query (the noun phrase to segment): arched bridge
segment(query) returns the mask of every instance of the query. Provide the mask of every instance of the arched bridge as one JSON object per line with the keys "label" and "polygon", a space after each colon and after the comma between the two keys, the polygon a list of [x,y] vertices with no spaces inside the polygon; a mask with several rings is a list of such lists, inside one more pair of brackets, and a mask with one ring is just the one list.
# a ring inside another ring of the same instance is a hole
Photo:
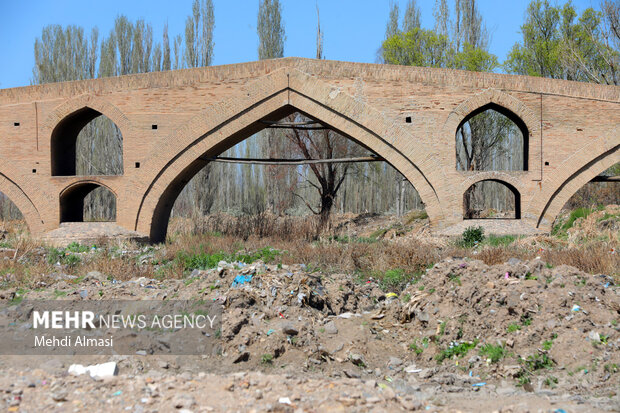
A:
{"label": "arched bridge", "polygon": [[[490,180],[506,184],[515,194],[517,215],[515,220],[500,220],[503,232],[519,233],[547,231],[564,204],[579,188],[620,160],[620,88],[540,78],[438,69],[285,58],[274,60],[0,90],[0,190],[19,207],[32,233],[40,235],[59,227],[61,221],[80,220],[80,206],[86,193],[100,185],[109,189],[117,198],[117,226],[149,236],[154,242],[164,239],[173,202],[187,181],[213,157],[264,128],[268,120],[278,120],[295,112],[305,114],[372,150],[401,172],[419,192],[434,230],[440,233],[459,232],[472,221],[463,219],[463,194],[475,182]],[[463,172],[456,169],[455,133],[464,120],[487,106],[509,115],[524,132],[524,168],[520,171]],[[102,113],[115,123],[123,135],[123,174],[116,176],[75,176],[75,141],[78,132],[87,122]],[[489,220],[474,220],[474,224],[489,225]]]}

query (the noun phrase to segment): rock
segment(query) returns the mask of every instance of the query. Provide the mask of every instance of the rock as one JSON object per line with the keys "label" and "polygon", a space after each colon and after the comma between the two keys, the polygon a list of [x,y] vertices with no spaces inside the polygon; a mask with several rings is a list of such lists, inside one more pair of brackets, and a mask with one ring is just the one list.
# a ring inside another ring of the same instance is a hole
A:
{"label": "rock", "polygon": [[166,361],[161,360],[159,361],[158,362],[158,367],[162,368],[163,369],[168,369],[170,366],[168,362]]}
{"label": "rock", "polygon": [[357,372],[350,370],[344,370],[345,377],[357,379],[361,378],[361,375]]}
{"label": "rock", "polygon": [[250,357],[250,353],[249,352],[245,352],[241,354],[232,362],[236,364],[242,362],[246,362],[248,361]]}
{"label": "rock", "polygon": [[389,367],[397,367],[402,365],[403,363],[403,361],[399,358],[391,356],[389,359],[388,364]]}
{"label": "rock", "polygon": [[419,377],[423,379],[427,379],[431,377],[435,374],[435,369],[430,368],[426,368],[421,371],[420,370]]}
{"label": "rock", "polygon": [[354,353],[350,353],[349,356],[349,360],[355,365],[362,367],[366,366],[365,362],[362,355]]}
{"label": "rock", "polygon": [[102,282],[107,280],[107,277],[102,273],[98,271],[89,271],[85,276],[83,280],[84,282],[93,281],[97,281]]}
{"label": "rock", "polygon": [[184,408],[189,408],[197,404],[195,400],[191,395],[187,394],[179,394],[174,396],[172,400],[172,404],[175,408],[179,409]]}
{"label": "rock", "polygon": [[68,373],[76,376],[88,373],[91,377],[96,378],[103,378],[112,377],[118,375],[118,367],[116,362],[107,362],[107,363],[85,366],[78,364],[74,364],[69,367]]}
{"label": "rock", "polygon": [[54,401],[58,402],[67,401],[68,391],[63,388],[59,388],[51,393],[51,396]]}
{"label": "rock", "polygon": [[338,334],[338,330],[334,322],[332,321],[331,321],[324,325],[325,331],[326,333],[331,334]]}
{"label": "rock", "polygon": [[287,323],[286,323],[282,325],[282,330],[286,335],[293,336],[299,334],[299,330],[291,324]]}
{"label": "rock", "polygon": [[421,322],[427,323],[430,321],[430,317],[428,313],[425,311],[420,311],[416,313],[416,318]]}

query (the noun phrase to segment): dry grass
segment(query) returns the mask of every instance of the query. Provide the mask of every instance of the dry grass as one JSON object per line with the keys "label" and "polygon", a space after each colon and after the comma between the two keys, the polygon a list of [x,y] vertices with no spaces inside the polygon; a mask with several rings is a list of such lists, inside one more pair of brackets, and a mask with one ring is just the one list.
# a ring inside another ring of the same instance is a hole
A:
{"label": "dry grass", "polygon": [[[413,236],[395,241],[341,240],[335,241],[333,237],[316,238],[316,221],[307,217],[278,217],[267,215],[237,218],[222,214],[195,221],[179,219],[171,221],[170,238],[166,244],[150,247],[123,244],[113,240],[101,240],[96,252],[70,252],[54,250],[31,239],[21,223],[0,223],[5,230],[2,243],[16,249],[0,262],[0,285],[17,287],[26,286],[35,288],[51,281],[50,274],[61,273],[81,276],[91,271],[99,271],[114,279],[125,280],[141,276],[148,277],[179,278],[187,275],[186,269],[178,257],[184,255],[251,252],[270,247],[281,251],[277,261],[286,264],[305,263],[308,267],[330,273],[355,273],[363,276],[378,273],[391,269],[401,269],[409,273],[419,272],[447,257],[468,257],[481,260],[490,265],[502,263],[513,257],[525,260],[533,259],[538,256],[553,266],[567,264],[589,273],[613,275],[620,282],[620,254],[611,252],[619,247],[617,238],[606,236],[602,238],[599,233],[577,245],[572,240],[546,236],[520,238],[508,245],[497,246],[483,245],[475,249],[460,248],[451,240]],[[592,225],[585,222],[577,227],[587,227],[590,235]]]}
{"label": "dry grass", "polygon": [[275,238],[288,241],[303,239],[310,240],[317,238],[319,230],[317,216],[286,216],[282,217],[266,212],[253,215],[232,216],[228,214],[220,213],[189,219],[178,218],[171,220],[169,234],[173,234],[172,238],[179,234],[189,234],[194,235],[199,234],[212,233],[230,236],[247,241],[250,237],[267,238]]}

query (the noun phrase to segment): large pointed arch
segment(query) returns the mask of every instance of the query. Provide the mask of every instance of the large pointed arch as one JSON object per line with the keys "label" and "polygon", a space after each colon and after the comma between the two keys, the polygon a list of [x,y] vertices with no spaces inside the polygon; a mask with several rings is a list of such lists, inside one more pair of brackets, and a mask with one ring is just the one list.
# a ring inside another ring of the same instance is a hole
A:
{"label": "large pointed arch", "polygon": [[0,191],[6,195],[15,205],[20,211],[31,233],[37,233],[43,231],[43,221],[40,213],[32,200],[20,186],[3,171],[0,171]]}
{"label": "large pointed arch", "polygon": [[[600,145],[605,149],[595,157],[584,163],[584,156],[592,157],[592,154],[585,150],[578,151],[571,157],[565,160],[558,168],[559,173],[552,181],[548,188],[540,198],[546,201],[544,205],[541,205],[541,212],[536,223],[537,228],[550,230],[553,222],[565,204],[578,190],[597,176],[620,161],[620,144],[618,144],[617,133],[619,128],[616,128],[612,136],[615,136],[615,144],[609,140],[605,139]],[[575,165],[583,165],[576,170]]]}
{"label": "large pointed arch", "polygon": [[428,146],[421,142],[416,142],[410,133],[359,99],[355,99],[340,90],[296,70],[288,70],[270,74],[253,88],[246,89],[246,99],[225,101],[196,116],[174,133],[165,146],[157,149],[160,154],[152,154],[151,159],[167,159],[167,163],[151,168],[156,171],[139,205],[135,229],[140,232],[149,233],[152,241],[161,241],[165,236],[169,214],[176,196],[193,175],[207,163],[203,159],[215,156],[264,128],[260,120],[272,119],[276,120],[295,112],[299,112],[319,121],[381,156],[407,178],[418,191],[432,222],[440,221],[443,215],[436,189],[431,185],[442,171],[437,166],[438,162]]}

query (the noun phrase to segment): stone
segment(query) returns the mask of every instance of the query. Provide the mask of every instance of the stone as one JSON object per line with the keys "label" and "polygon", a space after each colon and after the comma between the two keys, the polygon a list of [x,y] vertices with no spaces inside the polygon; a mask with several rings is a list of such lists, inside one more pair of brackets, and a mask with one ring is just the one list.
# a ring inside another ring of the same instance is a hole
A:
{"label": "stone", "polygon": [[600,335],[599,333],[594,331],[590,331],[588,335],[588,337],[591,341],[596,342],[600,342]]}
{"label": "stone", "polygon": [[326,333],[331,334],[338,334],[338,330],[334,322],[332,321],[331,321],[324,325],[325,331]]}
{"label": "stone", "polygon": [[352,354],[349,354],[349,360],[355,365],[362,367],[364,367],[366,364],[362,355],[354,353],[350,353]]}
{"label": "stone", "polygon": [[292,324],[286,323],[281,327],[284,334],[291,336],[295,336],[299,334],[299,330],[294,326]]}
{"label": "stone", "polygon": [[389,358],[388,365],[389,367],[393,367],[392,368],[401,366],[403,363],[403,362],[400,358],[391,356]]}
{"label": "stone", "polygon": [[349,378],[352,378],[357,379],[361,378],[361,374],[355,371],[345,369],[344,372],[345,376]]}
{"label": "stone", "polygon": [[67,390],[63,389],[64,388],[59,388],[51,393],[51,397],[54,401],[58,402],[67,401],[68,394]]}
{"label": "stone", "polygon": [[420,378],[425,379],[431,378],[435,373],[435,369],[431,368],[427,368],[420,371],[419,376]]}
{"label": "stone", "polygon": [[421,322],[427,323],[430,321],[430,317],[428,313],[425,311],[420,311],[416,313],[416,318]]}
{"label": "stone", "polygon": [[183,394],[178,394],[173,397],[172,400],[172,404],[175,408],[179,409],[184,408],[190,408],[197,404],[196,403],[195,399],[191,395],[182,393]]}
{"label": "stone", "polygon": [[87,282],[92,281],[97,281],[102,282],[107,280],[107,277],[102,273],[98,271],[89,271],[85,276],[83,281]]}

